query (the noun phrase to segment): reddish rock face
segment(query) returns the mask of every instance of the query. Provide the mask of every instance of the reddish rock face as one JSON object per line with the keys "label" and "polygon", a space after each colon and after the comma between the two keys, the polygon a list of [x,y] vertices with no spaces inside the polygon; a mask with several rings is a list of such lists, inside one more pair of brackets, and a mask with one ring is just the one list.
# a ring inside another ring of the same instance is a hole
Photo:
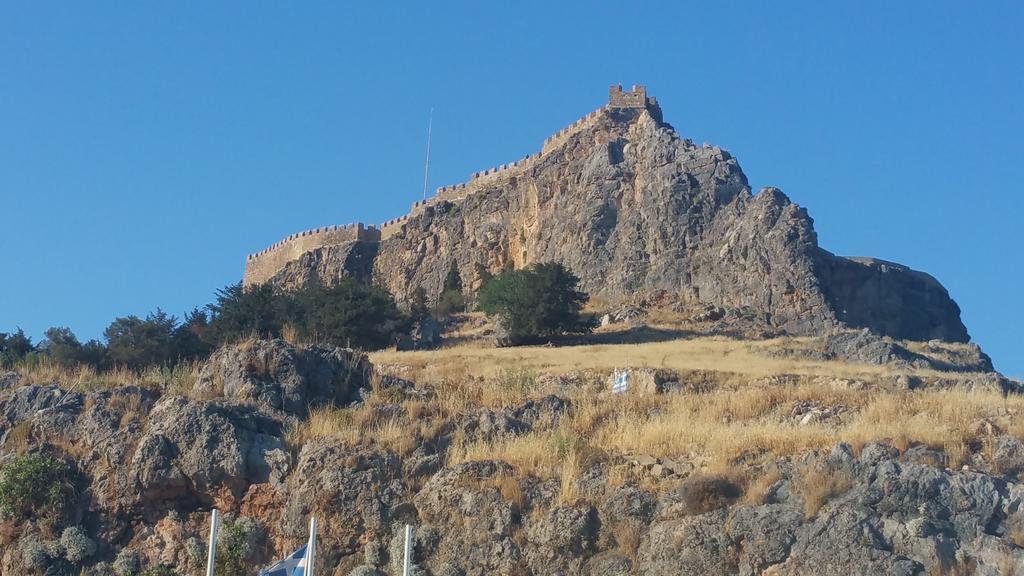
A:
{"label": "reddish rock face", "polygon": [[699,146],[681,137],[650,108],[606,108],[590,115],[548,141],[540,155],[475,179],[457,193],[422,203],[401,224],[390,227],[379,243],[357,249],[355,245],[321,247],[285,264],[271,281],[289,288],[315,277],[328,281],[346,275],[382,283],[402,303],[419,287],[436,297],[453,263],[471,294],[479,288],[482,277],[513,266],[552,261],[567,265],[581,280],[582,289],[611,301],[649,290],[667,290],[704,304],[747,309],[769,325],[794,334],[815,334],[841,324],[867,328],[901,339],[965,341],[969,339],[957,307],[943,287],[929,276],[895,264],[838,257],[820,248],[809,214],[774,187],[753,194],[736,159],[719,147]]}

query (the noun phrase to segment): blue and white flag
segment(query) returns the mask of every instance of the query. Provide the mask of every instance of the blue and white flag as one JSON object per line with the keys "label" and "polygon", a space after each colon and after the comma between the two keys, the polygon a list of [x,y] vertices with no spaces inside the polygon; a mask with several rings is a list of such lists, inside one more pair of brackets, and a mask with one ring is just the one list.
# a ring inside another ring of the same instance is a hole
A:
{"label": "blue and white flag", "polygon": [[307,546],[304,545],[286,558],[267,568],[259,572],[259,576],[307,576]]}
{"label": "blue and white flag", "polygon": [[616,371],[613,376],[613,382],[612,391],[617,394],[627,392],[629,387],[630,371],[628,370],[621,371]]}

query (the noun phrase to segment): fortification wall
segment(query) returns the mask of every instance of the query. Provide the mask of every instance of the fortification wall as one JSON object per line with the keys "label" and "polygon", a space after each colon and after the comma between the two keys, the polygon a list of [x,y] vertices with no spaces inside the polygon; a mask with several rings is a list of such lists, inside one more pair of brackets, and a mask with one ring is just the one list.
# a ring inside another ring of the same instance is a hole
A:
{"label": "fortification wall", "polygon": [[356,240],[380,242],[382,232],[373,225],[366,226],[362,223],[346,224],[318,228],[291,235],[262,251],[249,255],[246,260],[246,267],[243,284],[247,286],[266,282],[287,263],[298,258],[305,253],[322,247]]}
{"label": "fortification wall", "polygon": [[497,186],[511,185],[545,155],[565,144],[572,136],[596,123],[602,112],[606,110],[606,106],[593,111],[564,128],[545,140],[541,152],[529,154],[518,160],[473,173],[467,182],[437,188],[434,196],[413,203],[408,214],[382,223],[380,229],[382,239],[388,238],[399,232],[410,217],[420,215],[429,207],[441,201],[458,202],[485,188]]}
{"label": "fortification wall", "polygon": [[244,284],[248,285],[266,282],[287,263],[300,257],[305,253],[326,246],[353,240],[378,241],[388,238],[401,231],[410,218],[421,214],[428,208],[442,201],[459,202],[469,196],[486,188],[510,185],[545,156],[563,145],[576,134],[595,125],[605,111],[612,107],[635,107],[642,108],[655,100],[647,97],[644,87],[634,87],[629,94],[613,86],[610,91],[609,104],[591,112],[546,139],[540,152],[528,155],[516,161],[473,173],[467,182],[437,188],[433,197],[413,203],[408,214],[383,222],[377,227],[358,224],[320,228],[292,235],[262,251],[251,255],[247,259]]}

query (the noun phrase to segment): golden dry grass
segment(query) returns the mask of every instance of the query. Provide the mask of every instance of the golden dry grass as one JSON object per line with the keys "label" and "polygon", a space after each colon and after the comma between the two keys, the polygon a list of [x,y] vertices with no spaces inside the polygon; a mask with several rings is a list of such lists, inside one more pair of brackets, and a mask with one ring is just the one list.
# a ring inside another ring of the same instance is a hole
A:
{"label": "golden dry grass", "polygon": [[798,478],[796,490],[804,499],[804,514],[806,519],[811,519],[819,513],[822,507],[829,499],[842,494],[849,490],[852,485],[852,480],[846,472],[837,470],[831,470],[818,467],[812,467],[802,471]]}
{"label": "golden dry grass", "polygon": [[[894,376],[903,373],[950,378],[948,374],[837,362],[819,362],[771,358],[763,353],[778,342],[743,342],[714,337],[643,344],[564,347],[486,348],[470,345],[445,350],[417,352],[380,352],[370,355],[378,365],[436,389],[435,401],[440,414],[450,418],[479,406],[498,408],[517,405],[526,398],[555,393],[572,401],[573,409],[554,426],[536,426],[528,436],[469,442],[458,438],[448,453],[449,463],[496,458],[513,464],[521,473],[563,479],[563,500],[575,497],[568,481],[579,464],[575,455],[649,454],[657,457],[688,458],[703,463],[705,469],[726,468],[738,462],[829,449],[838,442],[848,442],[857,449],[871,441],[887,441],[902,451],[918,443],[946,451],[949,466],[960,466],[973,452],[989,450],[994,439],[978,429],[978,421],[998,419],[1000,432],[1024,437],[1024,396],[1004,396],[997,391],[970,388],[899,390],[890,386]],[[666,368],[712,381],[713,385],[675,394],[609,394],[605,378],[611,369],[624,366]],[[793,406],[800,402],[843,407],[842,417],[801,425],[792,416]],[[589,375],[567,386],[548,378],[523,378],[513,374],[575,373]],[[863,385],[852,385],[837,378],[854,380]]]}
{"label": "golden dry grass", "polygon": [[[435,383],[446,377],[491,377],[500,369],[524,369],[539,372],[561,373],[577,370],[605,372],[624,367],[664,368],[681,372],[710,371],[752,377],[761,377],[782,374],[858,379],[873,379],[900,374],[941,377],[949,375],[934,370],[906,369],[841,362],[772,357],[764,352],[779,347],[783,340],[743,341],[720,337],[703,337],[636,344],[611,344],[557,347],[534,346],[497,348],[478,343],[432,351],[399,352],[391,350],[371,353],[370,357],[375,365],[401,367],[406,377],[421,383]],[[790,343],[809,339],[785,339]]]}
{"label": "golden dry grass", "polygon": [[202,366],[199,362],[177,364],[174,368],[160,367],[152,367],[142,370],[134,370],[121,366],[106,371],[98,371],[89,366],[80,365],[65,367],[55,363],[46,361],[18,367],[18,372],[22,379],[22,383],[30,385],[44,385],[57,384],[66,389],[81,392],[136,386],[164,393],[187,395],[191,393]]}

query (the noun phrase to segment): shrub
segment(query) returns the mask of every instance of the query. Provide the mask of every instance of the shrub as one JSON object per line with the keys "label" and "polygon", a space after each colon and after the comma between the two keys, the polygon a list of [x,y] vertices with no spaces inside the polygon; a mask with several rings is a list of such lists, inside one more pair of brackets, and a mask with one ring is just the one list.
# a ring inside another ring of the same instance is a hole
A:
{"label": "shrub", "polygon": [[83,345],[69,328],[61,327],[52,327],[45,332],[46,339],[41,343],[40,348],[55,362],[61,366],[69,367],[77,365],[87,365],[97,369],[103,368],[107,362],[107,350],[103,344],[95,340],[90,340]]}
{"label": "shrub", "polygon": [[581,311],[589,296],[577,289],[579,279],[560,264],[545,263],[532,265],[524,269],[507,271],[492,279],[481,291],[479,297],[479,309],[491,316],[497,316],[508,334],[508,341],[513,344],[525,343],[567,332],[589,332],[594,326],[593,320],[581,317]]}
{"label": "shrub", "polygon": [[140,569],[140,561],[136,552],[129,549],[122,549],[117,555],[112,566],[114,573],[120,576],[137,576]]}
{"label": "shrub", "polygon": [[465,311],[465,297],[463,293],[463,283],[457,265],[453,262],[444,281],[435,310],[435,314],[440,317],[450,315],[454,313]]}
{"label": "shrub", "polygon": [[51,559],[47,551],[45,546],[33,537],[22,539],[19,545],[23,564],[28,568],[38,570],[43,570],[49,566]]}
{"label": "shrub", "polygon": [[140,576],[175,576],[175,571],[170,567],[162,564],[160,565],[152,566],[141,572]]}
{"label": "shrub", "polygon": [[22,520],[44,516],[60,515],[73,498],[74,492],[69,468],[63,461],[39,454],[31,454],[13,458],[0,468],[0,514],[9,519]]}
{"label": "shrub", "polygon": [[742,495],[742,490],[740,486],[727,476],[719,474],[699,474],[687,478],[678,489],[687,513],[695,515],[702,514],[729,505]]}
{"label": "shrub", "polygon": [[30,354],[35,351],[35,347],[32,343],[31,338],[25,335],[22,329],[19,328],[16,332],[10,334],[4,333],[0,333],[0,366],[11,366],[24,359]]}
{"label": "shrub", "polygon": [[228,343],[253,335],[264,337],[278,337],[293,311],[293,303],[291,298],[270,284],[264,284],[243,288],[242,284],[238,283],[217,291],[216,302],[207,306],[210,316],[210,339],[219,344]]}
{"label": "shrub", "polygon": [[345,277],[328,288],[318,284],[311,284],[295,296],[301,313],[300,324],[306,337],[341,346],[377,349],[385,347],[390,344],[395,334],[408,328],[408,318],[403,315],[388,292],[376,286],[368,286]]}
{"label": "shrub", "polygon": [[174,354],[172,346],[172,337],[177,325],[176,318],[167,314],[158,308],[154,313],[149,314],[144,320],[134,315],[115,319],[105,330],[104,335],[108,343],[108,353],[111,361],[115,364],[137,369],[152,365],[165,365],[170,363]]}
{"label": "shrub", "polygon": [[73,526],[65,529],[62,534],[60,539],[60,543],[63,550],[65,559],[72,564],[77,565],[94,554],[97,548],[96,544],[80,526]]}
{"label": "shrub", "polygon": [[245,517],[241,517],[233,521],[228,521],[223,524],[219,533],[215,571],[216,576],[245,576],[250,574],[251,566],[250,557],[256,548],[256,539],[263,534],[256,521]]}

